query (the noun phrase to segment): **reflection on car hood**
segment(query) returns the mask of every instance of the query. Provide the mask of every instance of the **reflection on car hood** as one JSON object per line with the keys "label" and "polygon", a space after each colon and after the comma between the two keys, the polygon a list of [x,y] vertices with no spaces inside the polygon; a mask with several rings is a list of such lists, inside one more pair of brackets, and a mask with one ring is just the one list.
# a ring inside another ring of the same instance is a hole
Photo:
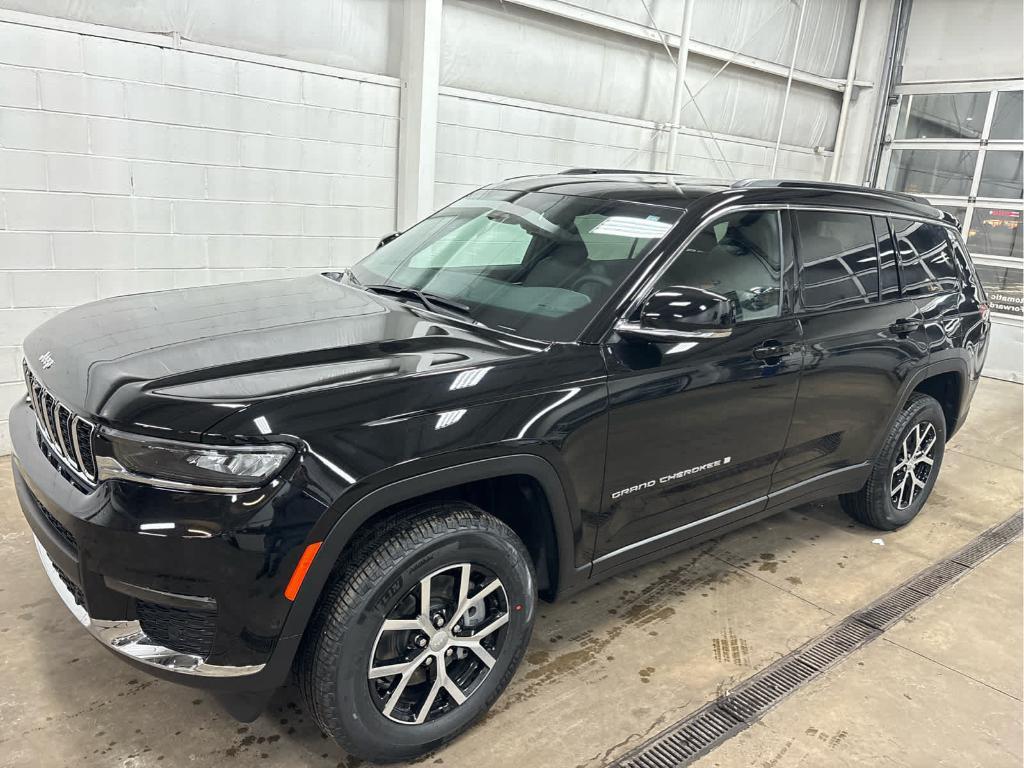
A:
{"label": "reflection on car hood", "polygon": [[[201,432],[232,411],[258,400],[321,387],[334,387],[523,355],[532,350],[503,345],[497,334],[448,321],[414,306],[378,296],[317,276],[301,278],[186,289],[108,299],[73,309],[43,324],[25,340],[26,358],[45,386],[70,407],[112,422],[156,428],[172,423],[175,431]],[[44,369],[38,358],[48,355],[54,362]]]}

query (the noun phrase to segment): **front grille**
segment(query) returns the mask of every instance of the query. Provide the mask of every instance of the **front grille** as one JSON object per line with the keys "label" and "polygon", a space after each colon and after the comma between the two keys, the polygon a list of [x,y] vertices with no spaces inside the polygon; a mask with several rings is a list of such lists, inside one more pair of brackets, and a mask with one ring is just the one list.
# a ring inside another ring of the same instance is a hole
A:
{"label": "front grille", "polygon": [[78,605],[84,607],[84,594],[81,588],[74,582],[51,560],[53,567],[61,581],[70,592]]}
{"label": "front grille", "polygon": [[96,426],[76,415],[47,391],[28,367],[27,363],[23,361],[23,370],[31,407],[35,413],[40,433],[48,447],[80,478],[91,484],[96,483],[96,467],[92,447],[92,437]]}
{"label": "front grille", "polygon": [[39,503],[38,508],[43,517],[54,531],[73,551],[77,553],[77,542],[73,534]]}
{"label": "front grille", "polygon": [[216,629],[216,612],[205,610],[187,610],[141,600],[136,601],[136,616],[145,634],[156,644],[205,659],[212,653]]}

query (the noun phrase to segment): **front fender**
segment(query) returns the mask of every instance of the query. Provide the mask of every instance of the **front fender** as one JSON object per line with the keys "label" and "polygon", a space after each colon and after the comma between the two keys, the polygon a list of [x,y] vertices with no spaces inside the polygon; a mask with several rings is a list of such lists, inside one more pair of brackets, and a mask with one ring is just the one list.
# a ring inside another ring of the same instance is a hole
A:
{"label": "front fender", "polygon": [[313,614],[321,594],[346,546],[358,530],[383,511],[401,502],[457,485],[507,475],[526,475],[537,481],[547,497],[558,550],[558,588],[568,588],[588,577],[590,568],[589,562],[578,568],[575,563],[575,553],[579,551],[582,534],[579,511],[571,503],[559,474],[549,461],[535,454],[518,453],[474,460],[405,477],[372,490],[353,502],[339,514],[326,514],[324,519],[333,519],[288,615],[283,631],[265,671],[265,679],[284,681],[307,625]]}

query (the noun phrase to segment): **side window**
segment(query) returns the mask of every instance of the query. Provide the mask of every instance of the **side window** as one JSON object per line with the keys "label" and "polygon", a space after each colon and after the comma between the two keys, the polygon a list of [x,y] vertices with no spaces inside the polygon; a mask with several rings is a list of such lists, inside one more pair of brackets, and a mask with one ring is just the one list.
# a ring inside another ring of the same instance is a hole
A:
{"label": "side window", "polygon": [[828,211],[795,211],[803,304],[806,309],[830,309],[861,305],[876,300],[878,295],[878,260],[873,227],[869,216]]}
{"label": "side window", "polygon": [[943,226],[902,219],[890,219],[896,241],[903,277],[903,295],[908,296],[927,295],[957,289],[957,274],[951,247]]}
{"label": "side window", "polygon": [[885,300],[898,297],[900,292],[899,281],[899,272],[896,259],[896,252],[886,218],[873,217],[872,222],[874,227],[877,247],[880,263],[881,298]]}
{"label": "side window", "polygon": [[782,264],[779,215],[777,211],[746,211],[724,217],[699,232],[676,258],[658,281],[655,290],[675,285],[702,288],[727,297],[732,301],[738,321],[777,317],[780,313]]}

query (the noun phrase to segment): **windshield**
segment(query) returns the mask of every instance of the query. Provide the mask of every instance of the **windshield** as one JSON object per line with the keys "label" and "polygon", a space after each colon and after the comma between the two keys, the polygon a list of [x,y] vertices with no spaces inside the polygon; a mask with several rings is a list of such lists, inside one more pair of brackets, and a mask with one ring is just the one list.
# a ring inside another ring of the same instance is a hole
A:
{"label": "windshield", "polygon": [[354,279],[365,286],[384,285],[420,290],[424,295],[456,303],[466,316],[483,324],[531,338],[558,341],[575,340],[618,284],[682,216],[683,210],[635,203],[538,192],[516,192],[487,189],[451,204],[361,260],[350,270]]}

